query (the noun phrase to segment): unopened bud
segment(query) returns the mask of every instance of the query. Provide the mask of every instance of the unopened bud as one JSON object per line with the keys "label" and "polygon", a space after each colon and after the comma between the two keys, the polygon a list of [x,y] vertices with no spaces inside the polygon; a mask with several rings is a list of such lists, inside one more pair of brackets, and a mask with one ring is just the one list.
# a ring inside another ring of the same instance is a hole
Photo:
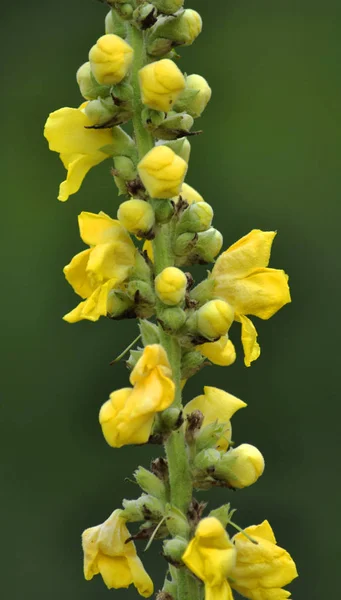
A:
{"label": "unopened bud", "polygon": [[110,90],[110,86],[103,86],[98,84],[93,75],[91,69],[90,62],[86,62],[79,68],[76,74],[76,78],[81,94],[85,99],[89,100],[93,100],[99,97],[103,97],[104,98],[109,96]]}
{"label": "unopened bud", "polygon": [[131,46],[120,37],[114,34],[106,34],[97,40],[97,42],[91,49],[89,53],[89,58],[92,72],[96,80],[103,85],[111,85],[119,83],[127,74],[133,59],[133,50]]}
{"label": "unopened bud", "polygon": [[192,233],[184,233],[177,237],[174,246],[174,252],[177,257],[181,257],[185,256],[191,252],[195,247],[197,239],[197,235]]}
{"label": "unopened bud", "polygon": [[123,515],[128,522],[136,522],[145,520],[158,522],[162,519],[164,512],[164,508],[161,502],[156,498],[147,494],[142,494],[142,496],[135,500],[130,500],[124,499],[122,503],[124,508]]}
{"label": "unopened bud", "polygon": [[124,292],[117,290],[111,290],[108,295],[107,302],[107,312],[109,317],[115,319],[122,317],[130,312],[133,308],[133,303],[131,299]]}
{"label": "unopened bud", "polygon": [[168,504],[168,509],[166,515],[166,525],[169,532],[173,537],[180,536],[186,538],[188,537],[190,528],[188,521],[185,515],[177,508]]}
{"label": "unopened bud", "polygon": [[121,3],[123,2],[119,2],[116,6],[116,9],[121,17],[125,20],[128,20],[132,18],[134,10],[131,4],[127,2]]}
{"label": "unopened bud", "polygon": [[182,368],[181,375],[182,379],[187,379],[191,377],[200,370],[203,365],[205,358],[201,353],[195,350],[190,350],[183,355],[182,360]]}
{"label": "unopened bud", "polygon": [[153,5],[156,7],[159,12],[167,15],[171,15],[175,13],[183,6],[184,2],[184,0],[152,0]]}
{"label": "unopened bud", "polygon": [[160,500],[163,504],[166,500],[166,489],[164,483],[155,475],[140,465],[137,470],[134,472],[134,476],[138,484],[144,492]]}
{"label": "unopened bud", "polygon": [[201,32],[202,28],[202,19],[197,11],[190,9],[186,9],[176,17],[160,19],[151,30],[150,36],[147,42],[147,52],[153,56],[160,56],[170,51],[172,47],[183,45],[187,46],[192,44]]}
{"label": "unopened bud", "polygon": [[[138,305],[142,304],[142,308],[145,304],[153,306],[155,302],[155,297],[154,292],[150,284],[144,281],[136,279],[128,282],[127,287],[127,293],[134,302]],[[139,312],[139,317],[147,316]]]}
{"label": "unopened bud", "polygon": [[196,233],[206,231],[211,225],[213,217],[213,209],[208,203],[204,202],[200,202],[196,203],[193,203],[183,212],[181,216],[177,227],[177,231],[180,232],[188,231],[189,232]]}
{"label": "unopened bud", "polygon": [[168,431],[171,431],[179,427],[179,423],[182,424],[181,411],[179,408],[171,407],[162,412],[161,418],[162,422],[162,427]]}
{"label": "unopened bud", "polygon": [[187,164],[183,159],[178,156],[169,148],[165,146],[157,146],[147,153],[140,162],[138,166],[138,170],[142,181],[149,195],[153,198],[171,198],[179,193],[181,187],[187,170]]}
{"label": "unopened bud", "polygon": [[173,562],[181,564],[182,562],[182,557],[188,545],[188,541],[180,536],[176,536],[174,539],[168,540],[163,543],[163,553],[166,559],[170,559],[171,564]]}
{"label": "unopened bud", "polygon": [[154,25],[157,20],[157,12],[153,4],[147,2],[143,2],[137,6],[133,13],[133,17],[134,25],[139,29],[143,31],[144,30],[148,29]]}
{"label": "unopened bud", "polygon": [[140,237],[144,237],[150,233],[154,225],[155,221],[154,213],[153,209],[149,203],[145,201],[137,199],[132,199],[120,204],[117,214],[117,217],[124,227],[130,232]]}
{"label": "unopened bud", "polygon": [[179,114],[173,111],[171,111],[158,127],[149,127],[149,129],[155,138],[159,139],[172,140],[176,140],[190,134],[191,127],[192,127],[194,122],[193,118],[189,114],[183,113]]}
{"label": "unopened bud", "polygon": [[201,260],[207,263],[213,262],[215,257],[219,254],[223,244],[223,237],[221,233],[216,229],[211,227],[206,231],[202,232],[198,234],[198,238],[196,246],[196,251],[199,256]]}
{"label": "unopened bud", "polygon": [[94,126],[95,125],[102,125],[110,121],[118,111],[118,108],[115,106],[111,97],[105,99],[99,98],[92,100],[85,105],[84,111]]}
{"label": "unopened bud", "polygon": [[213,448],[209,448],[201,451],[197,455],[194,461],[195,468],[200,470],[205,471],[212,469],[214,470],[216,466],[220,460],[221,456],[219,451]]}
{"label": "unopened bud", "polygon": [[124,39],[127,34],[126,27],[124,22],[116,10],[110,10],[106,16],[105,21],[105,34],[114,34]]}
{"label": "unopened bud", "polygon": [[[204,202],[204,198],[192,187],[186,183],[184,182],[180,191],[180,194],[181,198],[189,204],[200,202]],[[176,203],[179,199],[179,197],[173,199]]]}
{"label": "unopened bud", "polygon": [[132,160],[126,156],[115,156],[114,159],[115,170],[118,172],[119,176],[125,181],[131,181],[135,179],[137,175],[137,170],[136,172],[135,166]]}
{"label": "unopened bud", "polygon": [[179,97],[174,108],[177,111],[181,112],[185,111],[195,118],[200,117],[207,105],[212,95],[212,91],[207,82],[201,75],[192,74],[186,78],[186,87]]}
{"label": "unopened bud", "polygon": [[251,485],[256,482],[263,472],[265,464],[263,456],[257,448],[249,444],[243,444],[231,450],[222,456],[219,465],[217,465],[216,472],[217,477],[222,478],[229,483],[232,487],[240,489]]}
{"label": "unopened bud", "polygon": [[186,320],[186,314],[184,310],[178,306],[174,306],[160,311],[159,316],[163,329],[169,332],[175,332],[179,330],[185,324]]}
{"label": "unopened bud", "polygon": [[234,310],[228,303],[219,299],[212,300],[203,305],[197,312],[197,328],[200,334],[209,339],[215,339],[226,334],[233,322],[234,318]]}
{"label": "unopened bud", "polygon": [[184,300],[187,284],[187,279],[185,274],[179,269],[175,267],[167,267],[155,278],[155,286],[156,294],[163,303],[170,306],[175,306]]}
{"label": "unopened bud", "polygon": [[185,87],[185,79],[180,70],[174,62],[168,59],[165,59],[148,64],[139,71],[139,77],[142,101],[145,105],[154,110],[168,112],[172,109],[172,106],[179,96]]}

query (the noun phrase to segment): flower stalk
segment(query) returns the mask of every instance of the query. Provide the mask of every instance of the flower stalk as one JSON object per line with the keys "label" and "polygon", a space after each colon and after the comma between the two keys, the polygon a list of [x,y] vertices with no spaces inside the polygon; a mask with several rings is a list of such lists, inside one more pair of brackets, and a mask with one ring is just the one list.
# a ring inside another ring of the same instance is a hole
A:
{"label": "flower stalk", "polygon": [[[228,392],[206,385],[203,393],[185,404],[181,392],[187,380],[208,364],[230,367],[236,359],[236,351],[228,333],[240,324],[245,366],[249,367],[261,354],[256,329],[250,316],[267,320],[291,299],[285,271],[268,267],[275,232],[253,230],[220,254],[223,242],[221,233],[211,225],[215,212],[199,193],[185,182],[191,146],[188,140],[195,119],[201,116],[211,97],[211,87],[200,74],[184,75],[176,64],[175,48],[192,44],[201,32],[202,20],[198,12],[184,7],[184,0],[106,0],[112,8],[105,19],[105,32],[90,49],[89,60],[77,70],[77,81],[85,102],[75,109],[65,108],[50,114],[44,130],[51,149],[58,152],[68,174],[60,187],[59,200],[64,201],[79,189],[89,169],[106,159],[113,160],[112,174],[120,195],[124,196],[115,219],[101,211],[97,214],[82,212],[79,216],[79,230],[86,247],[64,269],[65,277],[82,301],[63,318],[70,323],[86,320],[137,318],[141,332],[113,362],[121,360],[129,351],[130,386],[111,392],[99,411],[99,421],[105,441],[114,449],[130,444],[162,444],[165,455],[153,460],[149,470],[140,465],[133,474],[142,494],[136,499],[125,499],[103,524],[86,529],[82,538],[84,554],[84,576],[88,580],[99,573],[108,588],[125,588],[133,584],[140,595],[149,598],[155,589],[138,556],[134,541],[144,540],[149,551],[162,540],[164,557],[169,564],[163,588],[156,600],[203,600],[233,600],[233,588],[250,600],[287,598],[291,595],[282,588],[298,575],[291,556],[278,545],[268,521],[244,529],[230,520],[236,511],[226,504],[203,516],[206,505],[195,498],[196,490],[208,491],[216,486],[237,491],[256,483],[263,473],[265,462],[260,450],[249,444],[233,445],[231,419],[246,403]],[[197,285],[188,269],[197,264],[214,264],[210,273]],[[139,531],[131,536],[127,524],[140,523]],[[231,539],[225,528],[234,527],[240,532]],[[131,119],[134,135],[130,136],[124,127]],[[133,349],[141,339],[143,346]]]}

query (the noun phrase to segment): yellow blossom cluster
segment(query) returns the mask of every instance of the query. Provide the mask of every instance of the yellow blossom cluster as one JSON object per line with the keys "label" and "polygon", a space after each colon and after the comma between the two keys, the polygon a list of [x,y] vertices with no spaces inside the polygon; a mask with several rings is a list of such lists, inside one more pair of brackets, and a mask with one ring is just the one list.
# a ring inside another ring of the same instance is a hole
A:
{"label": "yellow blossom cluster", "polygon": [[[259,449],[248,443],[233,443],[231,419],[247,403],[217,387],[205,386],[203,393],[184,404],[181,393],[187,380],[208,364],[230,366],[237,360],[237,351],[229,336],[235,321],[240,323],[245,366],[249,367],[261,354],[252,317],[268,320],[291,300],[286,272],[268,266],[276,232],[254,229],[222,252],[223,234],[214,227],[214,210],[199,192],[185,181],[190,153],[194,122],[203,114],[213,94],[207,81],[199,74],[185,74],[178,68],[176,49],[192,44],[202,31],[202,17],[194,10],[184,7],[184,0],[152,0],[145,2],[110,0],[104,33],[90,49],[87,62],[80,66],[75,77],[84,101],[76,108],[63,107],[49,114],[44,132],[51,150],[58,153],[68,174],[60,185],[58,199],[64,202],[79,190],[88,171],[106,159],[112,163],[111,175],[123,200],[114,210],[117,220],[104,213],[81,212],[78,218],[80,237],[86,246],[64,268],[65,278],[82,301],[63,317],[68,322],[137,318],[140,334],[113,363],[127,355],[130,386],[111,391],[99,411],[99,424],[108,446],[116,449],[128,445],[162,444],[166,454],[153,460],[149,470],[139,466],[133,475],[141,491],[137,499],[125,499],[103,524],[86,529],[82,536],[85,580],[90,580],[99,573],[108,589],[128,588],[132,583],[142,597],[151,597],[155,587],[137,555],[134,540],[148,540],[148,546],[163,540],[162,552],[169,565],[163,588],[156,596],[157,600],[203,600],[233,600],[233,590],[251,600],[285,600],[291,595],[283,588],[298,575],[292,557],[278,545],[268,521],[243,529],[232,521],[233,510],[225,504],[203,517],[204,505],[195,498],[196,490],[206,491],[216,487],[237,491],[255,484],[264,473],[265,461]],[[194,265],[211,265],[204,279],[196,284],[191,270]],[[126,523],[141,524],[131,536]],[[230,538],[226,528],[234,527],[240,532]]]}

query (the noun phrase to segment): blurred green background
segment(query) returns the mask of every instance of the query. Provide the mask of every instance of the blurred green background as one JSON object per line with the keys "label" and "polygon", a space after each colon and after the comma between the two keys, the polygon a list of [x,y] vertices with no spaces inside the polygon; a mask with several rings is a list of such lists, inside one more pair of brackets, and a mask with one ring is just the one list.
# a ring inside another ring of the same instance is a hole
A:
{"label": "blurred green background", "polygon": [[[181,51],[181,69],[205,75],[213,89],[213,99],[200,124],[205,134],[192,140],[192,158],[187,181],[199,190],[215,209],[215,224],[224,232],[225,248],[253,228],[278,229],[271,264],[290,273],[293,302],[268,322],[257,322],[263,356],[249,369],[244,368],[241,353],[232,369],[209,368],[200,373],[185,389],[186,400],[201,392],[203,384],[221,386],[248,402],[249,407],[234,418],[234,440],[256,444],[264,453],[268,467],[257,485],[235,494],[222,490],[210,495],[210,507],[229,500],[238,510],[236,519],[242,527],[269,518],[280,544],[290,550],[299,567],[300,577],[291,587],[295,600],[336,599],[333,574],[337,575],[340,555],[339,522],[340,498],[338,373],[340,353],[339,309],[340,305],[339,245],[340,235],[340,180],[341,6],[338,1],[280,0],[193,0],[191,6],[201,12],[205,29],[194,47]],[[99,407],[113,389],[126,385],[128,375],[123,364],[110,368],[109,363],[136,334],[136,322],[65,324],[60,317],[78,302],[63,277],[62,268],[82,246],[77,231],[77,214],[82,210],[116,212],[118,203],[107,160],[89,174],[80,192],[65,204],[56,201],[57,188],[65,173],[56,153],[49,153],[41,130],[49,112],[63,106],[78,106],[80,98],[75,81],[76,68],[86,60],[89,48],[102,33],[106,8],[95,0],[60,0],[56,2],[20,0],[2,5],[1,26],[2,87],[1,102],[2,131],[1,188],[2,195],[1,404],[2,483],[1,500],[2,597],[7,599],[98,600],[113,597],[127,600],[136,597],[134,589],[108,592],[98,576],[89,584],[82,579],[81,530],[103,521],[124,497],[133,498],[138,489],[124,480],[140,462],[145,465],[158,454],[157,447],[112,449],[104,443],[97,420]],[[142,558],[160,587],[165,566],[156,543]],[[239,348],[239,326],[233,326],[232,337]]]}

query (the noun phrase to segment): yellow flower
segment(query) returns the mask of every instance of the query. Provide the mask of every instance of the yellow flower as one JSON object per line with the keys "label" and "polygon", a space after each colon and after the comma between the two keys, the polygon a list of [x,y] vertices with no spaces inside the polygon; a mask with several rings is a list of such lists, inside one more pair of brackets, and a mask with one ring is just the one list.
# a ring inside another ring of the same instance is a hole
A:
{"label": "yellow flower", "polygon": [[162,59],[162,60],[151,63],[142,68],[139,72],[139,77],[142,100],[143,104],[154,110],[166,112],[170,111],[173,105],[185,87],[185,78],[179,69],[173,61],[168,59]]}
{"label": "yellow flower", "polygon": [[175,154],[171,149],[166,146],[161,145],[155,147],[145,155],[138,165],[138,170],[142,181],[149,195],[153,198],[159,198],[163,199],[170,198],[179,194],[188,166],[186,162],[180,157]]}
{"label": "yellow flower", "polygon": [[175,267],[167,267],[155,278],[155,290],[160,300],[165,304],[171,306],[175,306],[184,300],[187,284],[187,279],[185,274],[179,269]]}
{"label": "yellow flower", "polygon": [[45,125],[44,134],[49,143],[50,150],[58,152],[63,163],[67,171],[67,178],[60,186],[58,199],[62,201],[66,201],[70,195],[76,193],[79,189],[86,175],[91,168],[109,157],[99,149],[112,143],[113,139],[112,131],[107,129],[96,130],[85,128],[93,124],[84,113],[81,108],[77,109],[73,108],[62,108],[50,114]]}
{"label": "yellow flower", "polygon": [[131,374],[130,379],[133,388],[124,388],[114,392],[110,395],[110,399],[101,408],[99,418],[104,437],[110,446],[119,447],[129,444],[142,444],[147,442],[151,434],[155,414],[164,410],[170,406],[174,400],[175,386],[171,378],[172,374],[168,359],[165,351],[161,345],[156,344],[145,347],[142,355]]}
{"label": "yellow flower", "polygon": [[257,342],[257,333],[252,321],[245,315],[253,315],[263,319],[268,319],[272,316],[283,306],[291,301],[287,276],[283,270],[267,268],[270,257],[272,243],[276,233],[253,230],[233,245],[218,258],[213,268],[211,276],[214,281],[214,294],[232,305],[235,311],[235,320],[241,322],[242,328],[242,342],[244,350],[246,366],[250,366],[251,362],[257,359],[260,353],[260,348]]}
{"label": "yellow flower", "polygon": [[256,447],[249,444],[242,444],[236,448],[230,449],[227,453],[223,455],[216,469],[216,473],[218,477],[222,476],[233,488],[241,489],[250,486],[255,483],[264,471],[265,464],[263,456]]}
{"label": "yellow flower", "polygon": [[134,584],[140,595],[147,598],[151,596],[154,590],[153,583],[137,555],[135,546],[132,541],[126,543],[130,536],[125,520],[122,516],[122,510],[115,510],[107,520],[102,524],[85,530],[82,535],[82,543],[84,554],[84,576],[86,580],[91,580],[94,575],[101,574],[104,582],[109,589],[127,588],[130,584]]}
{"label": "yellow flower", "polygon": [[199,345],[198,345],[196,349],[213,363],[220,366],[229,366],[235,362],[236,358],[236,353],[235,348],[231,340],[229,340],[227,336],[221,336],[217,341],[213,342],[209,342]]}
{"label": "yellow flower", "polygon": [[220,423],[224,423],[226,427],[223,437],[218,442],[217,449],[223,451],[227,451],[232,435],[232,428],[230,420],[236,411],[248,405],[234,396],[224,391],[214,387],[204,386],[204,395],[198,396],[189,402],[184,409],[184,414],[187,415],[196,410],[202,411],[204,416],[203,427],[215,422]]}
{"label": "yellow flower", "polygon": [[113,85],[119,83],[127,74],[133,59],[133,49],[127,42],[120,37],[114,34],[105,34],[98,39],[96,44],[91,49],[89,53],[89,59],[93,75],[98,82],[103,85]]}
{"label": "yellow flower", "polygon": [[128,231],[138,236],[141,236],[151,231],[155,222],[155,217],[153,209],[148,202],[138,199],[131,199],[120,204],[117,214],[119,220]]}
{"label": "yellow flower", "polygon": [[199,333],[205,337],[214,339],[226,335],[226,334],[232,323],[234,318],[234,312],[230,305],[226,302],[218,299],[219,300],[212,300],[204,304],[197,312],[197,324]]}
{"label": "yellow flower", "polygon": [[83,319],[94,321],[107,314],[107,300],[109,292],[115,287],[120,285],[127,277],[135,262],[135,248],[128,234],[119,222],[112,219],[103,212],[97,214],[82,212],[78,217],[81,239],[91,247],[77,254],[64,269],[64,273],[67,280],[71,285],[76,293],[84,299],[74,310],[64,316],[64,320],[73,323]]}
{"label": "yellow flower", "polygon": [[276,545],[276,540],[269,522],[265,520],[262,524],[244,529],[258,544],[253,544],[241,532],[234,536],[233,540],[237,553],[237,559],[236,564],[231,573],[231,584],[234,589],[243,596],[252,600],[284,600],[290,597],[290,593],[282,588],[298,576],[295,564],[288,552]]}
{"label": "yellow flower", "polygon": [[192,187],[186,183],[184,182],[182,185],[180,192],[180,195],[178,196],[173,197],[172,199],[176,204],[179,200],[179,196],[189,204],[200,202],[204,202],[204,200],[202,196]]}
{"label": "yellow flower", "polygon": [[185,552],[182,557],[183,562],[192,572],[204,582],[205,586],[205,600],[233,600],[232,592],[227,579],[234,567],[236,560],[236,550],[220,521],[214,517],[208,517],[200,521],[193,538],[190,542]]}

